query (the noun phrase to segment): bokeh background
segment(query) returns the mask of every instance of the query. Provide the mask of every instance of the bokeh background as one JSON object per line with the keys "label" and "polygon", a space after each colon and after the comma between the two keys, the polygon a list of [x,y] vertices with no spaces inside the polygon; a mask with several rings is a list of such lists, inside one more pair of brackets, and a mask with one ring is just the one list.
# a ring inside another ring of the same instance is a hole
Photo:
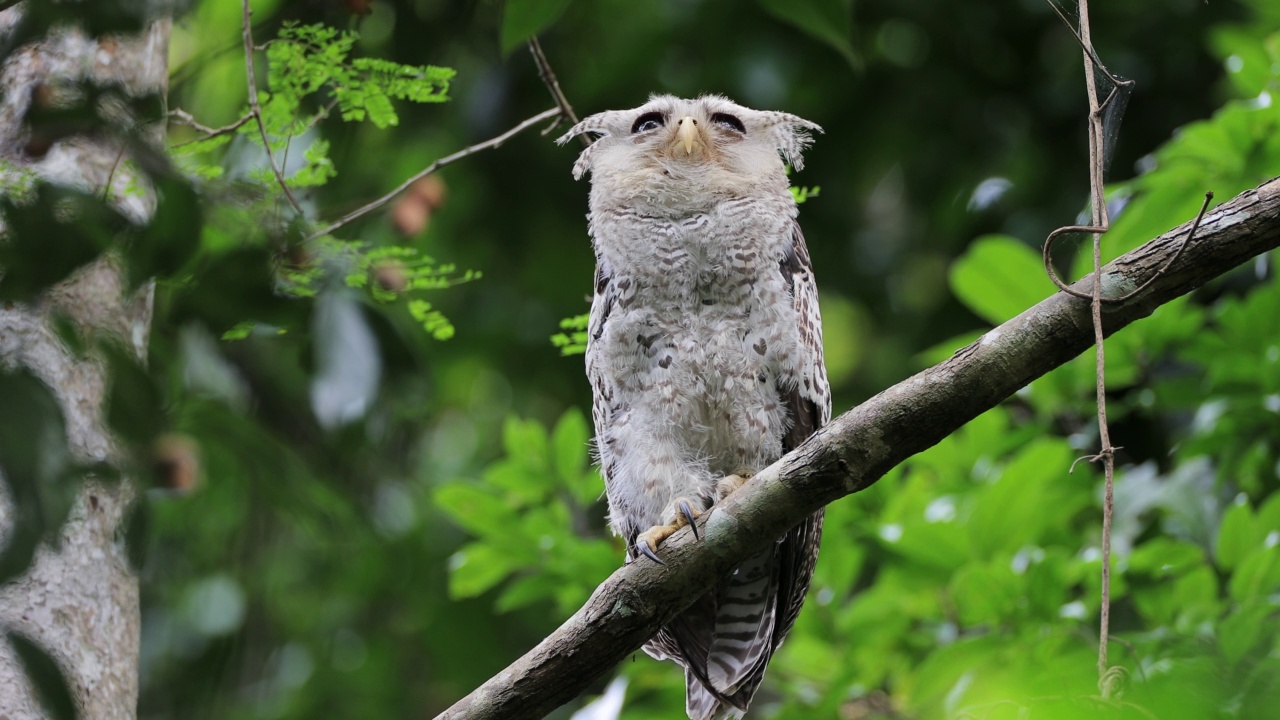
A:
{"label": "bokeh background", "polygon": [[[561,320],[587,311],[593,261],[585,223],[587,187],[569,175],[578,145],[560,146],[532,130],[441,170],[421,213],[397,204],[335,233],[365,249],[406,247],[481,277],[422,295],[453,324],[451,338],[432,338],[400,297],[386,302],[336,281],[339,251],[298,242],[278,193],[252,173],[264,160],[248,134],[204,157],[225,174],[201,187],[208,217],[200,252],[211,258],[240,243],[269,250],[278,270],[307,264],[326,273],[290,300],[253,294],[248,271],[202,272],[160,283],[150,368],[178,454],[199,456],[197,476],[159,479],[146,494],[141,718],[431,718],[553,630],[621,560],[587,455],[589,391],[580,360],[551,344]],[[1113,439],[1121,451],[1112,663],[1123,666],[1124,699],[1100,699],[1095,680],[1100,473],[1071,460],[1096,448],[1091,355],[1039,382],[867,491],[834,504],[809,606],[771,670],[751,718],[1267,717],[1280,700],[1280,647],[1276,641],[1280,522],[1277,486],[1279,295],[1266,257],[1111,341]],[[824,126],[794,183],[819,190],[800,211],[821,292],[828,364],[837,414],[930,364],[1052,290],[1037,268],[1039,243],[1054,227],[1075,223],[1087,202],[1086,108],[1080,47],[1046,2],[562,0],[539,37],[567,98],[579,114],[640,105],[651,92],[725,94],[746,105],[790,111]],[[1271,1],[1132,0],[1093,7],[1093,43],[1111,71],[1135,81],[1109,173],[1119,221],[1106,249],[1112,255],[1191,218],[1206,189],[1224,200],[1280,173],[1277,109],[1280,9]],[[493,136],[553,104],[523,43],[502,41],[511,13],[539,3],[426,0],[282,0],[254,2],[254,40],[266,43],[290,20],[358,31],[354,55],[456,69],[446,103],[397,103],[393,128],[327,118],[297,142],[327,141],[336,177],[298,192],[312,222],[334,218],[389,190],[437,158]],[[239,2],[197,1],[174,24],[170,104],[215,127],[242,116],[246,102]],[[638,653],[614,673],[626,681],[623,709],[595,705],[593,718],[679,718],[683,707],[680,672]],[[223,339],[237,320],[270,320],[273,331]],[[350,401],[340,418],[320,407],[325,391]],[[604,689],[604,682],[553,717],[566,718]],[[199,137],[175,124],[171,144]],[[1078,273],[1068,247],[1059,261]]]}

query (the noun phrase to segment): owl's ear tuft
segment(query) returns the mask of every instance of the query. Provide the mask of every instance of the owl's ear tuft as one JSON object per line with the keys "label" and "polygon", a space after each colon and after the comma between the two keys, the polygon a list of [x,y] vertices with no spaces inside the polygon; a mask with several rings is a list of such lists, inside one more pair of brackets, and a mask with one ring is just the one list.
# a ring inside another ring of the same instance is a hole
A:
{"label": "owl's ear tuft", "polygon": [[572,127],[562,135],[555,140],[556,144],[563,145],[572,139],[580,135],[587,134],[591,135],[593,139],[610,134],[599,121],[599,116],[592,116],[581,121]]}
{"label": "owl's ear tuft", "polygon": [[[593,140],[606,137],[612,134],[605,126],[605,114],[601,113],[584,119],[572,127],[555,141],[561,146],[573,138],[586,134],[592,136]],[[575,180],[580,180],[586,172],[590,170],[593,152],[598,146],[593,142],[582,151],[573,167],[573,176]]]}
{"label": "owl's ear tuft", "polygon": [[818,125],[794,115],[783,113],[776,113],[770,132],[775,142],[775,146],[782,157],[794,169],[798,171],[803,168],[803,153],[812,143],[812,132],[823,133],[822,128]]}

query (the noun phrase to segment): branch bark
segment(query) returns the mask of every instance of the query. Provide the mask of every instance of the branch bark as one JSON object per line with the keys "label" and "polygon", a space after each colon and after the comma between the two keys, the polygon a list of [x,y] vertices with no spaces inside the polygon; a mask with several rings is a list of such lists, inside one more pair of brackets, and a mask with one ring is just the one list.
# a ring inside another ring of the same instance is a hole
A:
{"label": "branch bark", "polygon": [[[666,564],[634,563],[621,568],[599,586],[585,605],[539,645],[438,716],[437,720],[538,718],[570,700],[640,646],[739,561],[762,548],[818,508],[870,486],[893,467],[934,444],[1034,380],[1082,353],[1095,343],[1088,302],[1059,292],[991,331],[945,361],[894,386],[844,414],[700,518],[702,540],[695,542],[688,528],[673,535],[660,550]],[[1229,200],[1204,218],[1198,233],[1181,255],[1147,290],[1122,305],[1103,307],[1104,333],[1109,335],[1261,253],[1280,246],[1280,181],[1280,177]],[[1138,287],[1171,259],[1191,226],[1188,222],[1105,266],[1100,279],[1104,296],[1118,297]],[[1094,283],[1090,274],[1074,286],[1084,293]]]}

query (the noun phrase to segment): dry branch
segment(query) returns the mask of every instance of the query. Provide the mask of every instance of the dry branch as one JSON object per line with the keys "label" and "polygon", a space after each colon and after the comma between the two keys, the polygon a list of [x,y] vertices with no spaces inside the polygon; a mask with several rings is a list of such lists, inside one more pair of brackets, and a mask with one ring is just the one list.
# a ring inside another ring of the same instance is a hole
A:
{"label": "dry branch", "polygon": [[[511,720],[538,718],[570,700],[632,652],[736,564],[763,547],[818,508],[867,487],[909,457],[928,448],[1035,379],[1082,353],[1094,343],[1089,303],[1059,292],[991,331],[945,361],[885,391],[838,418],[699,519],[703,539],[695,543],[688,528],[673,535],[660,550],[666,564],[634,563],[621,568],[599,586],[585,605],[539,645],[443,713],[437,720]],[[1182,254],[1143,294],[1118,307],[1103,307],[1104,332],[1109,335],[1259,254],[1280,246],[1280,181],[1279,177],[1224,204],[1205,217],[1195,238],[1183,249]],[[1102,294],[1116,297],[1138,287],[1169,261],[1190,229],[1190,222],[1155,239],[1102,268]],[[1092,287],[1092,274],[1076,283],[1078,291]]]}
{"label": "dry branch", "polygon": [[255,48],[252,38],[252,12],[249,0],[242,0],[242,38],[245,54],[248,101],[250,108],[249,114],[257,124],[270,167],[277,181],[290,203],[300,216],[305,216],[305,212],[286,181],[281,165],[276,160],[264,122],[257,89],[253,55]]}

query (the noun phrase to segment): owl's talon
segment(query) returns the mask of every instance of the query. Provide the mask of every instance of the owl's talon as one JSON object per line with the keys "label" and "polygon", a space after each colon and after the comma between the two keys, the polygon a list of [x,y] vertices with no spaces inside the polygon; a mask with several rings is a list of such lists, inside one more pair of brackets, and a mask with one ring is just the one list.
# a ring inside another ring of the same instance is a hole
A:
{"label": "owl's talon", "polygon": [[693,502],[683,497],[678,497],[672,501],[672,505],[667,509],[668,517],[672,517],[672,523],[665,525],[656,525],[641,533],[637,536],[634,543],[636,552],[660,564],[664,564],[656,554],[656,548],[669,537],[686,525],[690,525],[696,539],[701,540],[695,521],[701,515],[701,511],[695,510]]}
{"label": "owl's talon", "polygon": [[655,526],[637,536],[635,542],[636,551],[641,555],[661,565],[666,564],[656,555],[656,549],[663,541],[677,530],[679,526],[672,524]]}
{"label": "owl's talon", "polygon": [[636,548],[639,553],[647,558],[660,565],[666,565],[656,554],[646,541],[638,540]]}
{"label": "owl's talon", "polygon": [[696,523],[696,519],[699,513],[695,513],[687,500],[681,499],[678,503],[679,510],[685,521],[690,527],[694,535],[696,540],[700,540],[700,535]]}
{"label": "owl's talon", "polygon": [[717,484],[716,489],[717,501],[722,500],[729,495],[745,484],[753,477],[754,473],[745,470],[741,470],[736,473],[729,475],[721,479]]}

